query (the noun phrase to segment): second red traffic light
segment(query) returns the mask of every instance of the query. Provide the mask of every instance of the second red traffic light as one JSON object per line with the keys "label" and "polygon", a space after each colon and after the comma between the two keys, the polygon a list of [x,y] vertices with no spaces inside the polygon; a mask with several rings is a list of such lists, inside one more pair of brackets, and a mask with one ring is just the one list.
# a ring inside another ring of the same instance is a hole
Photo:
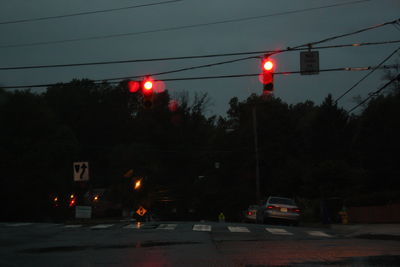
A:
{"label": "second red traffic light", "polygon": [[273,78],[275,67],[275,62],[267,56],[265,56],[262,62],[262,72],[260,76],[260,80],[263,84],[263,94],[270,94],[274,89],[274,87],[273,82],[274,82]]}

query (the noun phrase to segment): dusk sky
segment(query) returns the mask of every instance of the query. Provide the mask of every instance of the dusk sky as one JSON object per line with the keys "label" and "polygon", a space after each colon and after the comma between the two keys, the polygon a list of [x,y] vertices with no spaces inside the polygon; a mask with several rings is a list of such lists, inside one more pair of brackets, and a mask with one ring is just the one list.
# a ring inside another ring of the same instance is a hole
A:
{"label": "dusk sky", "polygon": [[[284,49],[318,41],[398,19],[400,12],[400,1],[396,0],[330,0],[283,0],[279,1],[265,0],[151,0],[113,0],[60,1],[40,0],[34,1],[15,0],[0,2],[0,68],[39,65],[65,64],[217,54]],[[72,67],[11,70],[0,70],[0,87],[68,82],[75,78],[86,78],[96,80],[112,78],[144,75],[245,57],[250,55],[196,59],[143,62]],[[311,100],[318,104],[330,93],[335,99],[366,75],[367,71],[322,72],[318,75],[302,75],[296,74],[275,76],[275,95],[290,104]],[[224,79],[180,81],[169,81],[165,83],[172,96],[177,92],[187,90],[191,96],[196,92],[207,92],[213,101],[206,115],[225,115],[229,100],[234,96],[244,101],[251,93],[262,94],[262,86],[256,76]],[[400,43],[319,50],[320,69],[376,66],[399,47]],[[156,79],[245,74],[252,74],[260,72],[260,60],[255,58],[233,63],[164,75],[155,76]],[[319,46],[400,40],[400,24],[393,24],[317,45]],[[380,69],[340,100],[339,105],[350,110],[355,104],[353,97],[359,95],[363,98],[383,84],[383,73]],[[300,51],[279,53],[273,57],[277,64],[277,72],[299,71]],[[111,9],[118,10],[81,15],[33,20],[38,18],[51,17]],[[399,54],[390,58],[384,65],[399,63]]]}

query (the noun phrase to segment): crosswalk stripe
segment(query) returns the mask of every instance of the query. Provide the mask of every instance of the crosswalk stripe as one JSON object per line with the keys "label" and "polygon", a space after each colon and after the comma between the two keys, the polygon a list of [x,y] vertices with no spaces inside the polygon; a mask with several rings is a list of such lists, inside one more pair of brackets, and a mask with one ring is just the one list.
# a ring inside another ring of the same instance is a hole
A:
{"label": "crosswalk stripe", "polygon": [[196,224],[193,226],[193,230],[196,231],[211,231],[211,226],[209,225],[202,225]]}
{"label": "crosswalk stripe", "polygon": [[77,224],[79,225],[66,225],[63,227],[68,228],[79,228],[83,226],[81,225]]}
{"label": "crosswalk stripe", "polygon": [[17,227],[22,226],[26,226],[34,224],[32,223],[13,223],[9,224],[6,224],[6,226]]}
{"label": "crosswalk stripe", "polygon": [[115,224],[100,224],[98,225],[96,225],[89,228],[93,229],[105,229],[113,226]]}
{"label": "crosswalk stripe", "polygon": [[246,227],[240,227],[228,226],[229,231],[232,232],[250,232],[248,228]]}
{"label": "crosswalk stripe", "polygon": [[321,231],[308,231],[307,233],[312,236],[323,237],[332,237],[332,236],[328,234]]}
{"label": "crosswalk stripe", "polygon": [[293,235],[293,233],[289,232],[284,229],[276,228],[265,228],[267,231],[273,234],[282,235]]}
{"label": "crosswalk stripe", "polygon": [[157,229],[166,230],[174,230],[176,228],[177,224],[160,224],[157,228]]}
{"label": "crosswalk stripe", "polygon": [[144,225],[139,223],[135,223],[133,224],[129,224],[123,227],[123,228],[128,229],[139,229]]}

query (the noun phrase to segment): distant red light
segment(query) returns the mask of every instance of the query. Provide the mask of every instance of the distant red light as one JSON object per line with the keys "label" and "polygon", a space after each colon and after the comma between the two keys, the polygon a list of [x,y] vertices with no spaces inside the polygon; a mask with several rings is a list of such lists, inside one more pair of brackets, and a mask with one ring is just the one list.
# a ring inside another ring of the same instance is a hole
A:
{"label": "distant red light", "polygon": [[71,207],[75,206],[76,202],[75,198],[74,198],[70,200],[69,207]]}
{"label": "distant red light", "polygon": [[134,93],[138,91],[140,87],[140,83],[136,81],[129,81],[128,84],[129,92]]}
{"label": "distant red light", "polygon": [[175,112],[178,108],[178,102],[175,100],[170,100],[169,105],[168,103],[168,107],[171,112]]}

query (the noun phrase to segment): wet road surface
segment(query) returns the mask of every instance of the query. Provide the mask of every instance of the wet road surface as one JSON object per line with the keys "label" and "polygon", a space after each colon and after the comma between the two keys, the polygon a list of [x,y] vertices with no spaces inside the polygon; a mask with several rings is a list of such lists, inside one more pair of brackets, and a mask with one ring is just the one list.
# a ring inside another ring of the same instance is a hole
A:
{"label": "wet road surface", "polygon": [[165,222],[141,223],[120,222],[105,224],[83,225],[46,224],[42,223],[0,223],[0,266],[245,266],[249,267],[276,266],[397,266],[400,261],[400,240],[375,240],[346,237],[329,229],[231,223],[199,222]]}

